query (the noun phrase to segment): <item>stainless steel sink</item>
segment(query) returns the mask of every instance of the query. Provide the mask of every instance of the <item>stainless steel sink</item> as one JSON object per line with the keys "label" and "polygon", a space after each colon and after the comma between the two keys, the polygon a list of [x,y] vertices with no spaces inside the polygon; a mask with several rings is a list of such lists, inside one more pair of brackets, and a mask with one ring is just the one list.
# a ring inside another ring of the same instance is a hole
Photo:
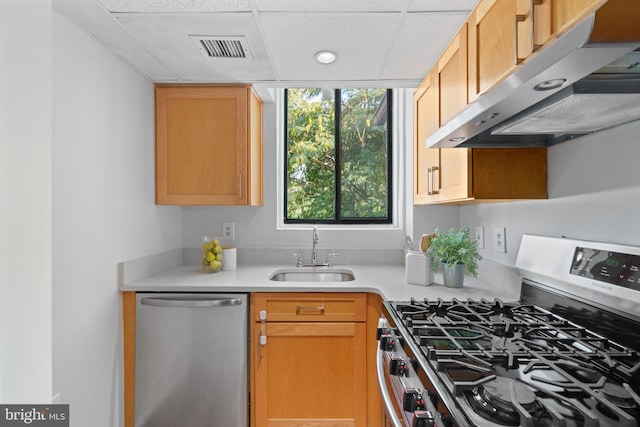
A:
{"label": "stainless steel sink", "polygon": [[338,282],[353,281],[355,277],[352,271],[347,269],[338,269],[318,267],[301,267],[297,268],[276,270],[269,279],[273,281],[298,282]]}

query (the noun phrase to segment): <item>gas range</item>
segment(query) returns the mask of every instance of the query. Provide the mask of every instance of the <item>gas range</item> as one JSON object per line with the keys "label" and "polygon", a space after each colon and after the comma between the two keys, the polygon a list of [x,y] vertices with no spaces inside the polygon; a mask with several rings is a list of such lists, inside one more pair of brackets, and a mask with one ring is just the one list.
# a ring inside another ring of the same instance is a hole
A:
{"label": "gas range", "polygon": [[[640,427],[640,271],[640,249],[564,239],[525,235],[516,266],[524,277],[520,301],[437,299],[385,302],[378,330],[380,345],[378,353],[379,378],[388,413],[396,414],[394,424],[402,426],[473,426],[488,427],[511,426],[599,426]],[[545,254],[531,261],[531,245],[543,249]],[[531,280],[527,276],[548,279],[544,284]],[[549,253],[555,253],[555,263],[547,263]],[[563,256],[567,260],[561,268]]]}

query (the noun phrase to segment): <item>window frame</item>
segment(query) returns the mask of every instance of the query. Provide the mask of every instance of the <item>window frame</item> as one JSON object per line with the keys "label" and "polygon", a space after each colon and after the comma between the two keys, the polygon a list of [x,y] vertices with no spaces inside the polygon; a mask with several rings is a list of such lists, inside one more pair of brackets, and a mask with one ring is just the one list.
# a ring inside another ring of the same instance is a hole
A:
{"label": "window frame", "polygon": [[394,128],[393,117],[393,89],[386,88],[386,143],[387,194],[386,201],[388,214],[384,217],[340,218],[341,202],[341,164],[341,128],[340,123],[342,115],[342,89],[333,89],[335,112],[334,116],[335,142],[334,148],[335,152],[334,187],[334,219],[294,219],[288,218],[288,146],[288,87],[283,90],[283,116],[284,120],[283,127],[283,167],[282,171],[283,187],[283,211],[282,221],[284,225],[324,224],[331,225],[376,225],[391,226],[395,224],[393,203],[394,199],[394,139],[393,134]]}

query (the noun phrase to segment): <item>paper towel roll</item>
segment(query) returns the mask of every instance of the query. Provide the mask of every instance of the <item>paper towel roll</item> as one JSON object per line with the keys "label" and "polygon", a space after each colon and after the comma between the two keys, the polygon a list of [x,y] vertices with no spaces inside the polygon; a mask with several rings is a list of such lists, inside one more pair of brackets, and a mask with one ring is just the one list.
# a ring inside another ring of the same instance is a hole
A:
{"label": "paper towel roll", "polygon": [[233,247],[223,247],[223,266],[222,270],[236,270],[237,258],[237,248]]}

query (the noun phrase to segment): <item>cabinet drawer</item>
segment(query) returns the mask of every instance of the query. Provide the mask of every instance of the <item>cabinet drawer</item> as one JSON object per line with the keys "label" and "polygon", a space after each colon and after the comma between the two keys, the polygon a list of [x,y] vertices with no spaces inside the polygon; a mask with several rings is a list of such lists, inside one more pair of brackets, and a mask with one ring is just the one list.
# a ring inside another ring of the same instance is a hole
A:
{"label": "cabinet drawer", "polygon": [[267,315],[266,319],[268,322],[305,321],[321,322],[366,321],[366,294],[354,293],[257,293],[253,295],[254,301],[254,313],[256,321],[260,320],[259,312],[266,311]]}

